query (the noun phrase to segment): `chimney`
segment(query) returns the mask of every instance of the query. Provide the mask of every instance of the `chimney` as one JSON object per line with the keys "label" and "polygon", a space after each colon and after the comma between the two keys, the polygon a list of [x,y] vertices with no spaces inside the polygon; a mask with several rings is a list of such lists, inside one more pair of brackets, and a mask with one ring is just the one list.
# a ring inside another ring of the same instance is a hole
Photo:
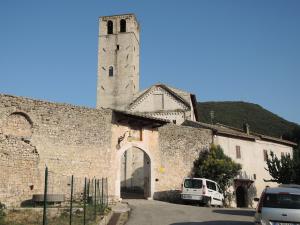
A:
{"label": "chimney", "polygon": [[244,132],[249,135],[250,133],[250,125],[248,123],[244,123],[243,126]]}

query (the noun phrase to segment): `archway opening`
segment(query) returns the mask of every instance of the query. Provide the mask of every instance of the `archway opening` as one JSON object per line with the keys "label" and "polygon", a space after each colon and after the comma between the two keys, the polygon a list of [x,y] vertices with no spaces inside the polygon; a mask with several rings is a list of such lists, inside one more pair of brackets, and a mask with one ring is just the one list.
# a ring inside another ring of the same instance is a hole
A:
{"label": "archway opening", "polygon": [[126,32],[126,20],[122,19],[120,22],[120,32]]}
{"label": "archway opening", "polygon": [[236,201],[237,207],[241,208],[246,207],[247,207],[247,190],[246,188],[242,186],[238,186],[236,189]]}
{"label": "archway opening", "polygon": [[134,199],[149,198],[151,194],[151,164],[150,157],[142,150],[136,147],[132,147],[125,151],[121,158],[121,169],[120,190],[122,199]]}
{"label": "archway opening", "polygon": [[113,23],[110,19],[107,23],[107,34],[113,34]]}

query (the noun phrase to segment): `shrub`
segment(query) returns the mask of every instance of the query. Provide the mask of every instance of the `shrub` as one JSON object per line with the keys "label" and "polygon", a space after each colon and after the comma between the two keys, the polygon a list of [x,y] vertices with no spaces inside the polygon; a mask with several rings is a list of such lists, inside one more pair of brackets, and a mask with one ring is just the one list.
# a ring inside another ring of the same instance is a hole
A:
{"label": "shrub", "polygon": [[3,224],[4,225],[4,221],[5,214],[4,209],[5,211],[5,205],[0,202],[0,225],[2,225]]}

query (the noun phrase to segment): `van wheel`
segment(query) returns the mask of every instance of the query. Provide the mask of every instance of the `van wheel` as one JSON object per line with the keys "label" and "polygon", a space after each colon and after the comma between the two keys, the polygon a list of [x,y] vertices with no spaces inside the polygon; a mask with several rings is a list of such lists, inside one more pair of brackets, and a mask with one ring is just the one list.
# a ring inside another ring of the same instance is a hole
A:
{"label": "van wheel", "polygon": [[206,204],[207,207],[211,207],[212,206],[211,203],[211,198],[209,198]]}

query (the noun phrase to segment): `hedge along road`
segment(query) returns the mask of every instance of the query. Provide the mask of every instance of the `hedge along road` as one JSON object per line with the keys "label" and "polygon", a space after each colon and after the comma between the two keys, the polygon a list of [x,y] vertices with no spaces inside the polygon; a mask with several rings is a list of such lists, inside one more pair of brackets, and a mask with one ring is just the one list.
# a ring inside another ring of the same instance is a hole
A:
{"label": "hedge along road", "polygon": [[132,199],[128,200],[123,200],[129,203],[131,210],[128,222],[127,221],[126,225],[253,225],[254,209],[236,209],[214,208],[209,208],[196,206],[175,204],[157,201],[147,200],[135,200]]}

